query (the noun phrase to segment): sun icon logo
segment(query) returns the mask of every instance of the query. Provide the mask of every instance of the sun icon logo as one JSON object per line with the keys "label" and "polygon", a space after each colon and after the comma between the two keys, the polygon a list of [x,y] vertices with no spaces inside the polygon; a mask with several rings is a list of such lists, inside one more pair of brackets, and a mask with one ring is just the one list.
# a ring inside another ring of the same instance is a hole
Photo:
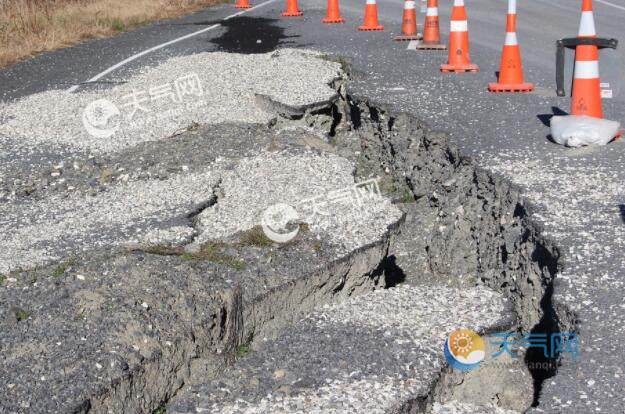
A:
{"label": "sun icon logo", "polygon": [[445,341],[444,352],[447,362],[454,368],[463,371],[469,371],[478,367],[485,357],[485,345],[483,340],[480,335],[473,331],[468,329],[459,329],[452,332]]}

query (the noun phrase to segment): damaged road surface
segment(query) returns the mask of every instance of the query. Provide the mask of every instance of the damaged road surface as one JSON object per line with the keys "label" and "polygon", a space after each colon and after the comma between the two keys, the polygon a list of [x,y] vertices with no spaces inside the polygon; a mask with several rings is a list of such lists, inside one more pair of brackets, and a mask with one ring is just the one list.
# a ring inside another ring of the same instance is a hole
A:
{"label": "damaged road surface", "polygon": [[[176,58],[144,71],[111,88],[74,94],[53,90],[1,106],[0,216],[0,408],[9,413],[90,412],[99,413],[206,412],[223,413],[308,412],[434,413],[518,413],[530,408],[542,380],[525,364],[512,364],[505,370],[490,369],[487,363],[466,375],[449,369],[443,353],[444,340],[454,329],[469,328],[481,334],[505,331],[528,333],[543,325],[554,331],[568,329],[574,322],[553,310],[548,298],[557,269],[558,251],[539,235],[517,190],[462,158],[443,134],[433,132],[408,115],[392,113],[349,95],[349,73],[333,58],[313,52],[285,49],[265,54],[241,55],[218,52]],[[288,206],[299,214],[289,222],[291,237],[277,242],[263,219],[273,206]],[[104,123],[90,122],[93,103],[108,116]],[[138,90],[143,100],[157,85],[161,94],[137,107]]]}

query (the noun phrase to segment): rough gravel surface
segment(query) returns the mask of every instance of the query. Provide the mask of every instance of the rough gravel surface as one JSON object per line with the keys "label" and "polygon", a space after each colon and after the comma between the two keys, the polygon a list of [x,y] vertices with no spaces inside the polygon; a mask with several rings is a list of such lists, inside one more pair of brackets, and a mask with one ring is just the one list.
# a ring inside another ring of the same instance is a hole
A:
{"label": "rough gravel surface", "polygon": [[[485,90],[486,83],[494,79],[502,43],[505,4],[495,0],[483,0],[469,5],[473,60],[483,69],[477,75],[441,76],[437,67],[445,60],[445,53],[416,54],[401,45],[389,43],[390,32],[365,34],[354,31],[362,16],[362,5],[341,5],[350,23],[326,30],[319,30],[319,21],[323,16],[325,3],[317,0],[311,4],[304,19],[278,21],[279,4],[254,12],[254,20],[264,22],[273,21],[276,27],[270,27],[267,34],[285,30],[285,41],[297,46],[315,47],[323,51],[347,56],[356,74],[356,84],[352,91],[428,121],[432,127],[451,132],[454,142],[460,145],[462,155],[476,156],[481,166],[503,173],[505,178],[521,184],[541,208],[531,211],[548,229],[563,253],[563,268],[555,285],[555,303],[560,311],[574,310],[583,344],[581,358],[576,361],[564,360],[558,376],[546,382],[538,412],[613,412],[624,405],[623,390],[622,348],[617,334],[623,327],[623,264],[617,253],[622,250],[620,234],[625,218],[625,201],[618,189],[615,195],[613,184],[622,183],[623,141],[595,150],[566,151],[546,140],[548,129],[540,122],[555,107],[568,108],[568,99],[555,97],[553,90],[553,40],[576,32],[579,19],[579,3],[562,0],[541,3],[540,9],[532,3],[520,4],[520,31],[527,79],[537,83],[537,92],[529,95],[488,95]],[[622,28],[613,2],[595,2],[597,22],[601,35],[618,38]],[[392,0],[380,7],[380,16],[390,31],[398,31],[403,1]],[[622,120],[623,96],[614,77],[609,78],[616,96],[605,108],[609,118]],[[156,61],[167,55],[206,50],[206,39],[202,37],[156,56]],[[11,153],[3,159],[3,166],[17,159],[36,161],[49,155],[38,148],[30,148],[15,155]],[[612,54],[602,53],[602,74],[621,73],[622,64],[605,64]],[[117,62],[120,45],[101,52],[110,64]],[[573,186],[577,181],[592,194],[587,203],[581,201],[588,193],[579,194]],[[449,7],[440,7],[443,21],[449,17]],[[255,33],[259,41],[267,42],[265,33]],[[565,202],[569,199],[575,200],[575,212]],[[497,25],[493,10],[500,10],[501,16]],[[584,174],[568,169],[573,162]],[[443,36],[448,33],[448,25],[442,24]],[[603,191],[603,183],[608,182],[607,191]],[[552,215],[558,213],[552,226]]]}
{"label": "rough gravel surface", "polygon": [[10,204],[2,207],[3,217],[0,231],[5,235],[0,242],[0,273],[6,273],[21,268],[26,269],[86,251],[115,246],[141,239],[143,233],[153,239],[153,231],[161,227],[171,227],[172,223],[184,221],[185,217],[212,198],[220,176],[208,169],[205,173],[174,177],[165,181],[134,182],[117,186],[95,197],[80,195],[66,198],[55,196],[33,203]]}
{"label": "rough gravel surface", "polygon": [[[55,164],[30,164],[24,159],[3,166],[13,179],[2,203],[0,229],[0,341],[4,358],[0,359],[0,405],[6,412],[73,412],[88,409],[94,412],[150,412],[167,399],[193,374],[192,360],[231,356],[237,343],[255,334],[269,334],[316,305],[385,285],[382,272],[375,272],[387,251],[390,238],[404,214],[379,194],[355,189],[354,162],[336,154],[325,135],[305,128],[273,129],[242,118],[238,124],[195,126],[158,142],[130,141],[128,146],[110,147],[100,152],[77,139],[78,149],[57,152],[50,141],[36,141],[39,149],[58,158]],[[325,91],[323,106],[336,95],[328,85],[338,74],[338,66],[304,52],[287,52],[251,58],[236,55],[244,72],[252,71],[260,59],[292,59],[290,67],[309,65],[309,73],[317,64],[334,74],[306,88],[309,95],[293,92],[289,83],[271,82],[262,88],[264,106],[313,111]],[[301,203],[315,196],[331,212],[301,219],[298,237],[283,246],[272,242],[260,229],[262,212],[274,202]],[[278,98],[276,91],[286,91],[286,97]]]}
{"label": "rough gravel surface", "polygon": [[[534,412],[611,413],[625,406],[625,375],[621,342],[625,322],[624,292],[623,232],[625,221],[624,171],[625,143],[623,139],[599,148],[570,150],[549,141],[548,119],[552,114],[570,110],[570,97],[556,97],[554,77],[554,44],[557,39],[574,36],[578,29],[581,3],[562,0],[541,3],[538,9],[533,2],[520,2],[518,27],[526,79],[536,84],[536,92],[528,94],[490,94],[486,84],[494,81],[499,65],[505,28],[505,1],[483,0],[467,4],[471,37],[471,59],[482,68],[477,74],[440,74],[439,67],[447,59],[447,52],[417,52],[404,45],[389,42],[390,33],[400,29],[402,2],[392,0],[380,7],[380,18],[387,28],[387,32],[364,35],[354,29],[362,18],[362,6],[346,5],[341,9],[349,23],[329,30],[319,30],[318,21],[323,15],[323,1],[315,1],[308,15],[310,19],[295,23],[279,21],[288,36],[298,36],[298,45],[345,57],[352,69],[351,93],[392,110],[410,113],[436,130],[447,132],[463,156],[473,157],[480,166],[518,184],[538,208],[532,209],[532,218],[547,228],[547,237],[561,250],[560,272],[554,286],[553,304],[564,330],[580,333],[581,349],[577,359],[565,354],[556,376],[545,381],[539,406]],[[609,83],[614,96],[603,101],[606,118],[624,123],[625,79],[620,69],[625,61],[624,49],[602,53],[600,67],[603,82]],[[594,2],[595,21],[600,37],[622,38],[618,17],[624,13],[622,1]],[[451,7],[439,7],[443,40],[447,40]],[[271,16],[277,8],[260,11],[259,17]],[[572,67],[571,56],[567,56],[568,70]]]}
{"label": "rough gravel surface", "polygon": [[305,222],[313,233],[317,234],[327,242],[336,245],[340,256],[379,239],[387,230],[388,226],[399,219],[403,214],[378,192],[358,185],[353,181],[354,165],[350,161],[335,155],[320,155],[310,152],[290,155],[283,152],[262,154],[256,157],[244,159],[224,175],[221,186],[224,190],[217,203],[201,212],[197,217],[200,234],[197,239],[199,243],[249,229],[259,224],[265,211],[271,206],[282,203],[292,206],[298,213],[301,222]]}
{"label": "rough gravel surface", "polygon": [[429,394],[444,362],[442,346],[448,333],[460,327],[467,327],[479,332],[507,326],[511,322],[509,309],[501,296],[485,288],[461,290],[446,288],[428,288],[401,285],[352,298],[340,304],[326,305],[281,334],[274,340],[266,340],[237,362],[234,368],[218,378],[189,388],[175,398],[168,407],[168,412],[177,413],[205,412],[210,413],[386,413],[414,403]]}
{"label": "rough gravel surface", "polygon": [[[54,90],[31,95],[13,103],[0,105],[0,141],[3,147],[24,156],[41,150],[37,146],[65,146],[75,149],[101,153],[115,151],[147,141],[154,141],[169,137],[193,124],[242,123],[266,124],[277,117],[271,109],[257,105],[257,95],[261,95],[281,104],[297,108],[324,104],[336,98],[336,92],[329,84],[341,77],[339,64],[314,57],[314,53],[286,49],[266,54],[244,55],[216,52],[173,58],[158,66],[144,68],[122,84],[106,90],[72,93],[62,90]],[[90,103],[106,100],[117,112],[103,112],[102,116],[110,115],[110,119],[100,126],[95,119],[87,118],[87,123],[100,131],[112,131],[111,135],[101,136],[89,132],[84,122]]]}
{"label": "rough gravel surface", "polygon": [[487,405],[477,406],[473,404],[455,401],[454,401],[443,404],[439,403],[434,403],[431,413],[434,414],[519,414],[519,411],[508,410],[492,405]]}

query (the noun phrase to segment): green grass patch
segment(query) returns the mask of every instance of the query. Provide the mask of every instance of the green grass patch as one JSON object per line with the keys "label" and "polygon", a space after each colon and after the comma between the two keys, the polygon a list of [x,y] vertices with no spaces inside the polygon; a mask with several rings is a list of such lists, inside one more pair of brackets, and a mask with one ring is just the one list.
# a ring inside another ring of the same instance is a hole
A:
{"label": "green grass patch", "polygon": [[66,272],[68,268],[75,264],[76,260],[74,259],[69,259],[61,263],[56,267],[54,269],[52,273],[52,277],[57,278],[61,276]]}
{"label": "green grass patch", "polygon": [[164,404],[162,404],[151,413],[154,414],[165,414],[166,412],[166,408]]}
{"label": "green grass patch", "polygon": [[414,195],[410,189],[406,188],[405,188],[401,199],[403,203],[411,203],[415,202],[415,200]]}
{"label": "green grass patch", "polygon": [[246,263],[243,261],[225,252],[228,247],[229,246],[222,242],[208,242],[201,246],[200,250],[196,253],[192,253],[192,257],[197,260],[206,260],[211,262],[225,265],[237,270],[241,270],[246,267]]}
{"label": "green grass patch", "polygon": [[251,352],[251,347],[247,344],[242,344],[244,345],[240,345],[236,350],[236,357],[238,358],[242,358],[244,357]]}
{"label": "green grass patch", "polygon": [[15,311],[15,316],[18,322],[20,322],[27,319],[31,316],[31,313],[21,309],[19,309]]}
{"label": "green grass patch", "polygon": [[225,252],[226,249],[230,246],[222,242],[208,242],[201,246],[199,251],[195,252],[185,252],[183,247],[153,246],[149,246],[140,250],[145,253],[166,256],[178,256],[183,260],[188,260],[209,261],[218,264],[225,265],[237,270],[242,270],[246,268],[245,262]]}
{"label": "green grass patch", "polygon": [[239,244],[242,246],[246,246],[265,247],[270,246],[273,244],[272,240],[267,237],[263,230],[261,226],[256,226],[242,233],[240,237]]}
{"label": "green grass patch", "polygon": [[167,246],[153,245],[154,246],[149,246],[142,249],[143,252],[150,254],[165,256],[184,256],[185,254],[183,248],[179,247],[171,247]]}

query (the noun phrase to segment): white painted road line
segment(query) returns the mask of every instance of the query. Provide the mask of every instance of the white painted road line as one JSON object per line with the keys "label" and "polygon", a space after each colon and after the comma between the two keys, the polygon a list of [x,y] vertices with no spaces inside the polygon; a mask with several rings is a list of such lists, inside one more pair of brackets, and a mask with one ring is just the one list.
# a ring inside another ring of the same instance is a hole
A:
{"label": "white painted road line", "polygon": [[[209,31],[222,26],[218,23],[208,27],[186,35],[158,45],[134,55],[110,67],[104,71],[96,75],[83,83],[87,83],[94,82],[123,66],[137,59],[150,53],[176,43]],[[222,21],[225,21],[243,14],[249,12],[277,1],[278,0],[268,0],[249,9],[243,10],[223,18]],[[67,91],[71,93],[77,90],[81,85],[81,84],[70,87]]]}
{"label": "white painted road line", "polygon": [[621,10],[625,11],[625,6],[620,6],[604,0],[595,0],[596,2],[610,6]]}
{"label": "white painted road line", "polygon": [[408,45],[406,50],[416,50],[417,46],[420,42],[417,40],[411,40]]}

